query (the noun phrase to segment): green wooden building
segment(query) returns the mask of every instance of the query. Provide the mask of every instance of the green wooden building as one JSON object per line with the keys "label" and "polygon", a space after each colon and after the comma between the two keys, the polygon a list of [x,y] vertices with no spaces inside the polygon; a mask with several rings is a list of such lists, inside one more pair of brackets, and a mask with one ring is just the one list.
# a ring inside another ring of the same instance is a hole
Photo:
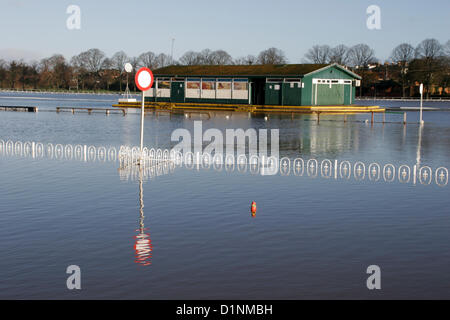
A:
{"label": "green wooden building", "polygon": [[292,64],[290,65],[262,65],[240,66],[236,65],[218,66],[171,66],[154,70],[155,81],[153,87],[145,93],[146,101],[151,102],[230,104],[284,106],[316,106],[339,105],[353,105],[355,100],[355,87],[360,85],[361,77],[347,69],[337,64],[328,65],[320,64]]}

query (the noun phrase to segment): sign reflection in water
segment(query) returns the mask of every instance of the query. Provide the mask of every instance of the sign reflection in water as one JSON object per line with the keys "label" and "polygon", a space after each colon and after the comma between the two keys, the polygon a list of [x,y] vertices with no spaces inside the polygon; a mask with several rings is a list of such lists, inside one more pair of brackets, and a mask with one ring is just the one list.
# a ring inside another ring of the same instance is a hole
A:
{"label": "sign reflection in water", "polygon": [[148,228],[145,228],[144,222],[145,218],[144,213],[143,187],[143,170],[140,165],[139,174],[139,203],[140,209],[139,230],[135,230],[139,233],[135,237],[135,242],[134,246],[135,252],[135,262],[140,265],[145,266],[151,265],[152,252],[153,248],[151,241],[150,235],[148,232]]}

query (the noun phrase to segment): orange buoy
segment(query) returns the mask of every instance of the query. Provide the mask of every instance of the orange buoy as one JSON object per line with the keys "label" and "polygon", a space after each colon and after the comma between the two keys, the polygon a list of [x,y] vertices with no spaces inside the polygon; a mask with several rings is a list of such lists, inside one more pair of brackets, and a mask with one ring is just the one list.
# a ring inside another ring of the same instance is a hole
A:
{"label": "orange buoy", "polygon": [[256,214],[257,210],[257,207],[256,202],[253,201],[251,207],[251,212],[253,215]]}

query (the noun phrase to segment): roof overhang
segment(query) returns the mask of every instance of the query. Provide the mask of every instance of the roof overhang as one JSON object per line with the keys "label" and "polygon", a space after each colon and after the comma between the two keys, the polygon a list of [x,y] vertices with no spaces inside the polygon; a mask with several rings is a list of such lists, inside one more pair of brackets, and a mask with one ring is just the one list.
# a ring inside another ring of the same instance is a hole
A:
{"label": "roof overhang", "polygon": [[335,63],[327,66],[313,71],[309,73],[304,75],[305,76],[307,76],[315,74],[328,69],[334,67],[340,70],[357,79],[361,80],[362,78],[362,77],[355,73],[340,65],[336,63]]}

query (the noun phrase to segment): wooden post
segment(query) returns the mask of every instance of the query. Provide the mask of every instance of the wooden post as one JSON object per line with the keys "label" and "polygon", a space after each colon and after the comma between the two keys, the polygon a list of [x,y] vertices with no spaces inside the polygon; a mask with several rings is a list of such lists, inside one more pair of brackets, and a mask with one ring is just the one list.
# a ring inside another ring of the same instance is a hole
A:
{"label": "wooden post", "polygon": [[407,123],[407,114],[408,113],[404,112],[404,116],[403,123],[405,126]]}
{"label": "wooden post", "polygon": [[347,121],[347,114],[344,114],[344,123],[348,122]]}
{"label": "wooden post", "polygon": [[56,107],[56,112],[59,113],[60,111],[60,107]]}
{"label": "wooden post", "polygon": [[321,112],[317,111],[317,121],[318,125],[320,122],[320,113]]}
{"label": "wooden post", "polygon": [[373,126],[374,122],[374,113],[372,110],[371,117],[371,123]]}

